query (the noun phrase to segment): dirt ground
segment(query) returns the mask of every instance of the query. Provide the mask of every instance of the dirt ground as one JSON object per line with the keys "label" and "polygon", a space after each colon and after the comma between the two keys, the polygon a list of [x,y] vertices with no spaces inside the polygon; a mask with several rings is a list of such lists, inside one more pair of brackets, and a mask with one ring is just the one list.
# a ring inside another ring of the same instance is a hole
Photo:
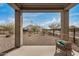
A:
{"label": "dirt ground", "polygon": [[[56,44],[56,40],[60,39],[60,38],[56,36],[50,35],[47,34],[43,36],[44,35],[38,34],[31,33],[33,34],[25,33],[23,33],[23,45],[28,45],[26,46],[35,45],[55,45]],[[12,48],[15,46],[15,38],[13,34],[11,37],[6,38],[5,35],[0,35],[0,52],[2,52]],[[72,43],[74,44],[72,45],[74,50],[77,50],[75,51],[79,52],[79,48],[76,44]],[[73,39],[71,38],[70,39],[73,43]]]}
{"label": "dirt ground", "polygon": [[[26,45],[55,45],[56,44],[56,40],[60,39],[62,38],[57,37],[59,36],[47,35],[47,34],[43,36],[43,35],[38,34],[34,34],[24,33],[23,36],[23,44]],[[70,41],[72,41],[72,49],[73,49],[78,52],[79,52],[79,46],[78,48],[77,44],[73,43],[73,38],[69,38]]]}
{"label": "dirt ground", "polygon": [[4,51],[8,50],[14,47],[15,47],[15,39],[14,35],[9,36],[11,37],[6,37],[6,35],[0,35],[0,53]]}
{"label": "dirt ground", "polygon": [[35,34],[31,33],[33,34],[25,33],[23,35],[23,44],[26,45],[55,45],[55,40],[60,39],[56,37],[53,37],[53,35],[47,35],[47,34],[43,36],[44,35],[39,34]]}

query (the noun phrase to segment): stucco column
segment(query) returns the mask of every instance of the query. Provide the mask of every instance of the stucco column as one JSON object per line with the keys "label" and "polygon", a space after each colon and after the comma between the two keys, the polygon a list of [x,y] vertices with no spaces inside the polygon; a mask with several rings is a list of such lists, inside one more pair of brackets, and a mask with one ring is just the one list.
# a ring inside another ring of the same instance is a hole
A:
{"label": "stucco column", "polygon": [[22,30],[23,32],[22,27],[22,23],[21,12],[17,10],[15,10],[15,47],[17,47],[17,48],[21,46],[22,44]]}
{"label": "stucco column", "polygon": [[20,44],[22,47],[23,43],[23,16],[21,11],[20,23],[20,33],[21,31],[20,40],[21,41]]}
{"label": "stucco column", "polygon": [[67,10],[63,10],[61,13],[61,39],[68,41],[69,39],[69,11]]}

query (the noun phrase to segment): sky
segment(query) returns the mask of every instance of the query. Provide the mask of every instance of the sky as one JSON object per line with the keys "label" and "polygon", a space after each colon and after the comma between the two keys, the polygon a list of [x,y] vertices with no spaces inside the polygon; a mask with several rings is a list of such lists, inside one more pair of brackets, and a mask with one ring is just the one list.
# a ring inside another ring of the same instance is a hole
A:
{"label": "sky", "polygon": [[[61,14],[60,13],[56,13],[50,12],[52,13],[48,12],[50,13],[42,12],[38,13],[40,12],[37,13],[29,13],[25,12],[27,13],[23,13],[23,27],[25,27],[32,23],[32,24],[41,26],[45,28],[50,28],[48,26],[53,23],[61,23]],[[15,11],[12,7],[5,3],[3,4],[4,3],[0,3],[0,24],[4,24],[13,23],[15,22]],[[77,5],[71,9],[70,8],[69,15],[69,25],[74,25],[78,27],[79,27],[79,4]]]}

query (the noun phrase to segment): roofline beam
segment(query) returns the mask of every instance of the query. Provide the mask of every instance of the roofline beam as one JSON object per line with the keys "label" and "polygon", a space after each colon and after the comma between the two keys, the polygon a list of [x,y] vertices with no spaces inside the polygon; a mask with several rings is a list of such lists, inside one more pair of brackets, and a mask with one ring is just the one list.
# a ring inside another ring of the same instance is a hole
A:
{"label": "roofline beam", "polygon": [[64,10],[20,10],[24,13],[25,12],[29,13],[30,12],[34,13],[37,12],[47,12],[45,13],[52,12],[62,12]]}
{"label": "roofline beam", "polygon": [[71,3],[66,7],[65,6],[64,10],[68,10],[75,6],[77,4],[73,3]]}
{"label": "roofline beam", "polygon": [[14,3],[8,3],[10,6],[16,10],[20,10],[20,8]]}
{"label": "roofline beam", "polygon": [[35,12],[43,12],[41,11],[45,12],[43,11],[49,12],[56,11],[57,12],[58,11],[59,12],[63,10],[63,8],[32,8],[25,7],[21,8],[21,11],[25,11],[25,10],[29,12],[29,11],[32,12],[32,11]]}
{"label": "roofline beam", "polygon": [[39,7],[41,8],[37,7],[33,8],[34,7],[22,7],[21,10],[62,10],[64,8],[51,8],[47,7],[49,8],[45,8],[41,7],[43,8]]}

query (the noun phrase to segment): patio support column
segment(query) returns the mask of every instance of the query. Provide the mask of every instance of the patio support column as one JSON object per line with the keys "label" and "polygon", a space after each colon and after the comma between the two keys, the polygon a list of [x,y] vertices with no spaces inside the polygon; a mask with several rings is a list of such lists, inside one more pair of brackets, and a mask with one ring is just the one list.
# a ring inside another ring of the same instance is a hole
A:
{"label": "patio support column", "polygon": [[17,10],[15,10],[15,47],[18,48],[22,45],[21,40],[22,42],[22,30],[23,32],[22,27],[22,21],[21,16],[21,12]]}
{"label": "patio support column", "polygon": [[67,10],[63,10],[61,13],[61,39],[68,41],[69,39],[69,11]]}

